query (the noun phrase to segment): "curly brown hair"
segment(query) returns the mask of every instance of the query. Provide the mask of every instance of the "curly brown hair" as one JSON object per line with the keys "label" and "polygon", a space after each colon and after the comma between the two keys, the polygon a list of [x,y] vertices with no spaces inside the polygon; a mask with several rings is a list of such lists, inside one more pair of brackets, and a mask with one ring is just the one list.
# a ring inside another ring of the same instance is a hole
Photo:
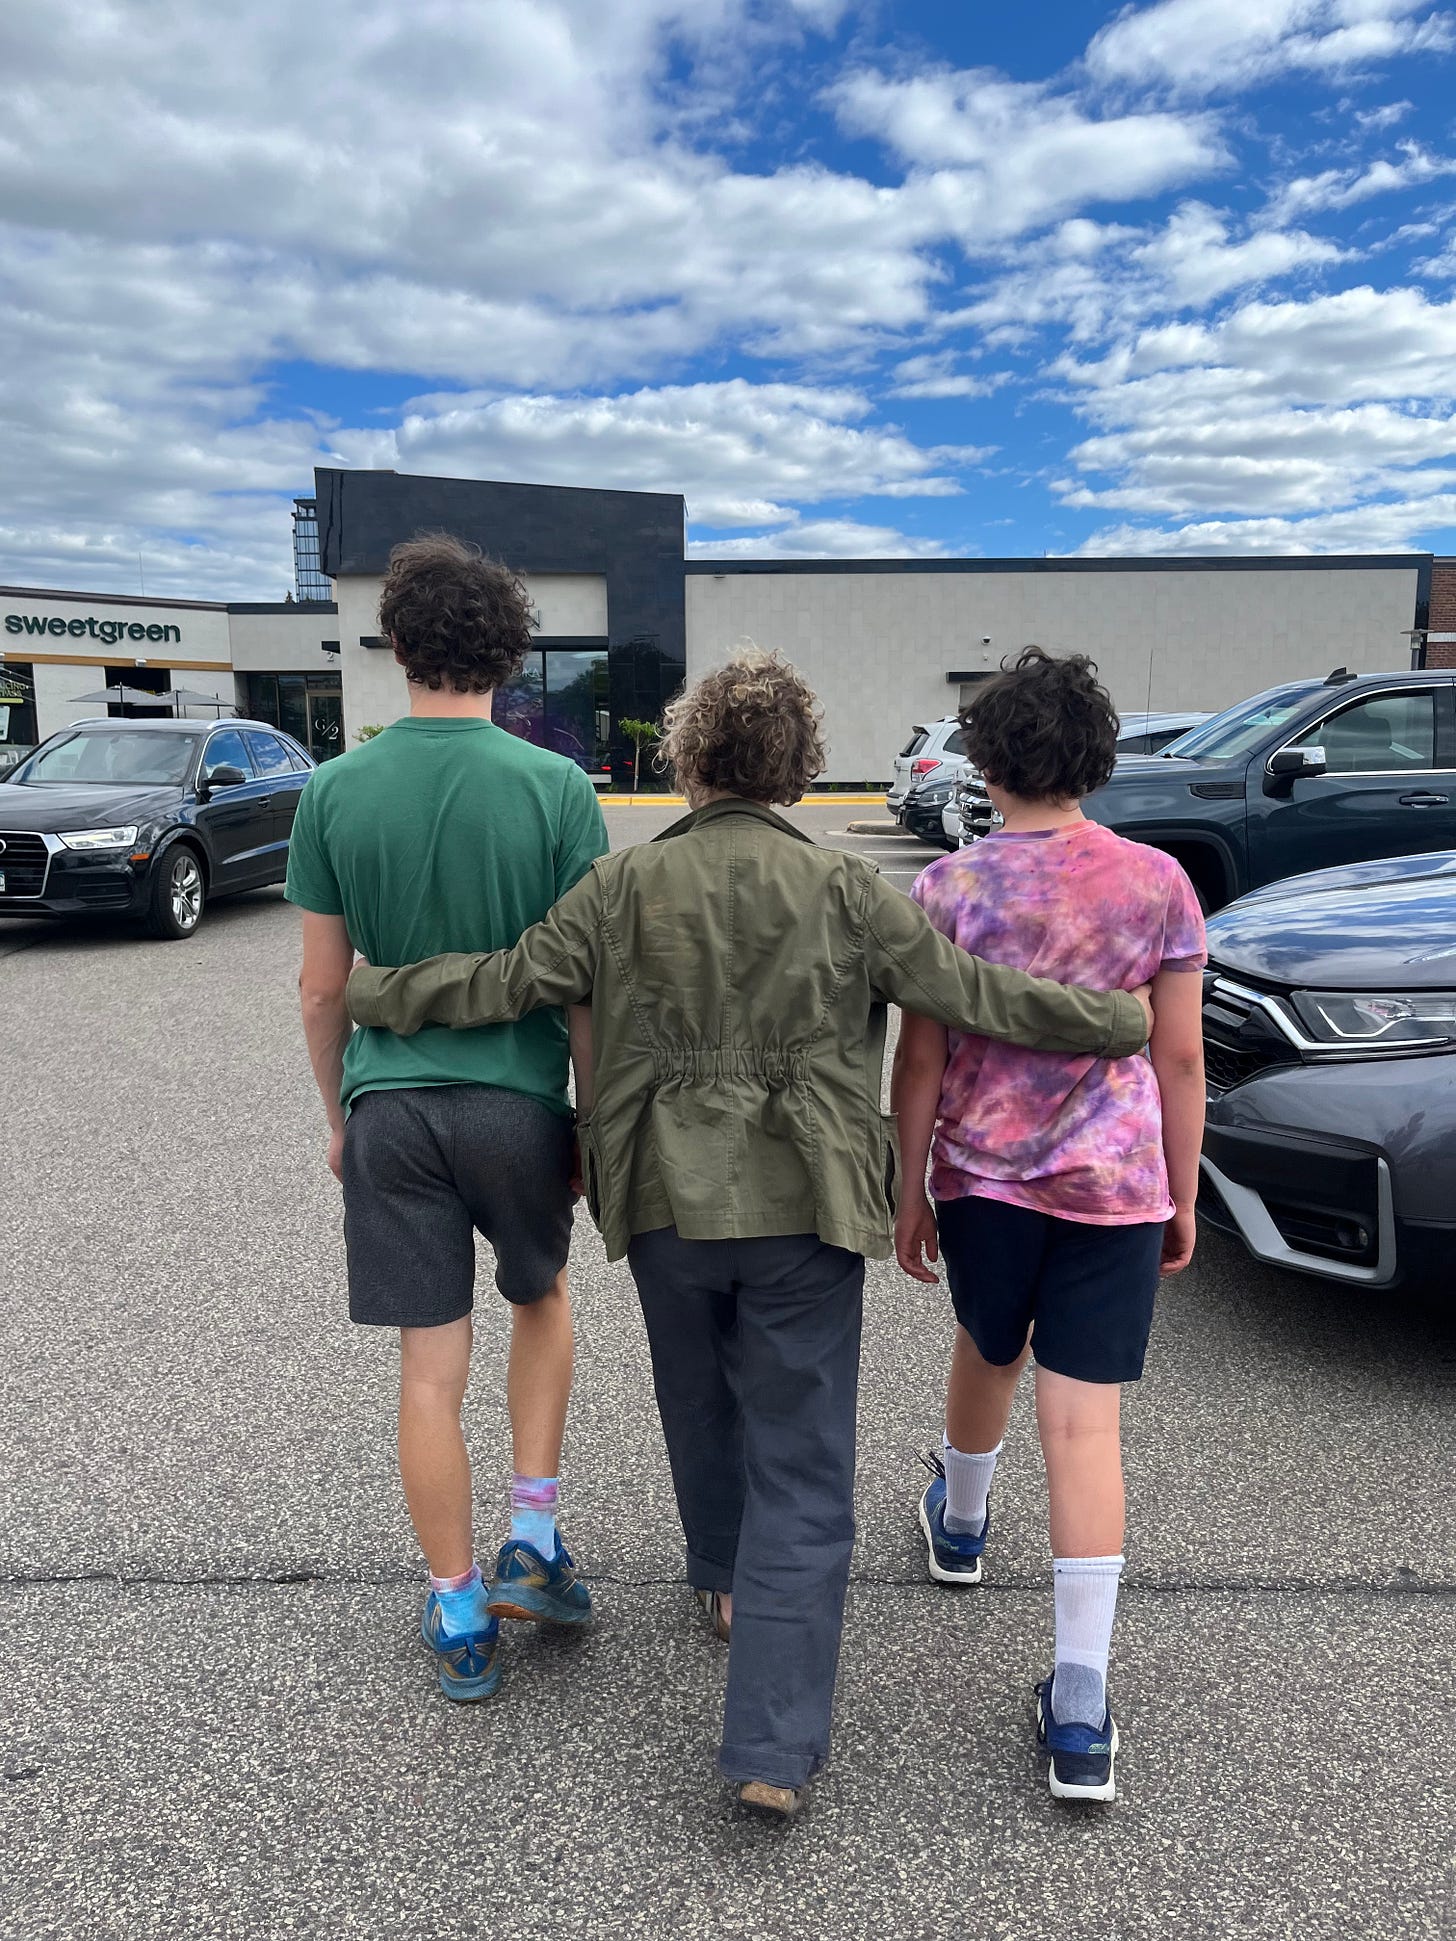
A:
{"label": "curly brown hair", "polygon": [[713,671],[675,698],[665,711],[660,758],[681,786],[729,793],[757,802],[786,805],[797,801],[826,767],[821,715],[815,695],[796,670],[779,655],[755,651],[743,654]]}
{"label": "curly brown hair", "polygon": [[1097,680],[1097,665],[1083,654],[1052,656],[1033,644],[977,691],[960,716],[969,758],[989,781],[1021,799],[1039,801],[1079,800],[1104,785],[1113,772],[1119,723],[1110,695]]}
{"label": "curly brown hair", "polygon": [[409,681],[432,690],[447,688],[459,694],[481,694],[500,687],[519,671],[532,643],[534,621],[527,589],[509,568],[483,554],[480,548],[445,533],[432,533],[399,544],[391,551],[379,605],[379,627],[391,639]]}

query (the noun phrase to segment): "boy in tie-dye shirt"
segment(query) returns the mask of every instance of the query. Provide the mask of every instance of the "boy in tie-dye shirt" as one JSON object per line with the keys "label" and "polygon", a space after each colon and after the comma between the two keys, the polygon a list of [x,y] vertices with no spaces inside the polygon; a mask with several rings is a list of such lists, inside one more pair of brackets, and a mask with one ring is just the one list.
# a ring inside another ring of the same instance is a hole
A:
{"label": "boy in tie-dye shirt", "polygon": [[1050,1788],[1057,1797],[1111,1799],[1116,1732],[1106,1697],[1106,1670],[1125,1530],[1119,1432],[1120,1383],[1141,1376],[1158,1280],[1191,1258],[1204,1099],[1201,1040],[1202,915],[1193,888],[1175,860],[1086,820],[1078,804],[1111,774],[1118,722],[1085,656],[1054,659],[1034,647],[980,693],[964,718],[968,748],[1004,821],[1004,828],[924,871],[911,892],[936,927],[971,953],[1038,974],[1109,989],[1151,985],[1154,1022],[1149,1055],[1111,1062],[1034,1052],[950,1032],[922,1017],[904,1017],[893,1088],[907,1183],[895,1228],[898,1259],[909,1274],[934,1282],[931,1263],[943,1252],[957,1321],[942,1449],[919,1507],[932,1578],[946,1584],[978,1583],[990,1524],[988,1494],[1017,1379],[1029,1355],[1036,1359],[1037,1413],[1050,1490],[1057,1632],[1055,1671],[1038,1690],[1038,1736],[1051,1755]]}

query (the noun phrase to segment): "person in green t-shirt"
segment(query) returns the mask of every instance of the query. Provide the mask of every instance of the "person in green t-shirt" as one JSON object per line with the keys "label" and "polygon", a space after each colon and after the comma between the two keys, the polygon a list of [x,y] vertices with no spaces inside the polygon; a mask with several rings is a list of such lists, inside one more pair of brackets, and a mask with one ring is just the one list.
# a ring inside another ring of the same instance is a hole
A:
{"label": "person in green t-shirt", "polygon": [[[578,1624],[590,1617],[590,1597],[556,1531],[557,1476],[572,1369],[573,1335],[566,1266],[573,1211],[573,1119],[568,1097],[568,1044],[578,1051],[578,1096],[589,1083],[589,1016],[545,1009],[518,1023],[458,1032],[438,1027],[405,1039],[383,1030],[352,1031],[343,993],[357,951],[373,962],[404,964],[448,951],[507,948],[577,882],[609,845],[593,786],[577,764],[519,739],[492,722],[493,693],[520,670],[532,643],[529,595],[514,574],[458,540],[439,534],[395,547],[381,597],[380,622],[409,681],[410,715],[314,773],[302,795],[291,839],[286,895],[304,911],[301,992],[305,1037],[330,1126],[329,1165],[343,1183],[350,1308],[354,1321],[400,1329],[399,1459],[408,1508],[431,1575],[421,1632],[437,1656],[441,1689],[454,1700],[486,1697],[499,1686],[498,1619],[502,1616]],[[508,1392],[515,1464],[510,1531],[487,1586],[473,1556],[471,1471],[459,1420],[471,1354],[476,1231],[495,1249],[497,1285],[513,1313]]]}

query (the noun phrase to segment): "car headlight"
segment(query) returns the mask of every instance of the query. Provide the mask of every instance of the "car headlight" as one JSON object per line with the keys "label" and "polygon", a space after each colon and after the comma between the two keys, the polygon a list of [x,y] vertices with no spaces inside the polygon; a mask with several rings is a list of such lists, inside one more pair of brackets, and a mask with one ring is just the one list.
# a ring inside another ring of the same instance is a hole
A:
{"label": "car headlight", "polygon": [[926,808],[943,806],[950,799],[950,790],[948,786],[941,786],[936,788],[924,791],[917,798],[918,805]]}
{"label": "car headlight", "polygon": [[96,851],[118,849],[129,849],[136,841],[139,831],[139,825],[127,825],[109,828],[60,833],[60,841],[69,849],[80,851]]}
{"label": "car headlight", "polygon": [[1377,1049],[1435,1045],[1456,1039],[1456,993],[1342,993],[1302,992],[1293,994],[1293,1004],[1308,1033],[1320,1042],[1357,1049]]}

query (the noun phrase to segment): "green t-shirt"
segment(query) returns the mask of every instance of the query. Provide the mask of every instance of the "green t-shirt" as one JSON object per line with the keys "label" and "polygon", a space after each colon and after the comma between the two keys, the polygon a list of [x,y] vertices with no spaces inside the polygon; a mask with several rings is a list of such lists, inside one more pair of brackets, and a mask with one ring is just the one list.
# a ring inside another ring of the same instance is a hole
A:
{"label": "green t-shirt", "polygon": [[[592,783],[576,764],[477,718],[409,718],[315,771],[302,794],[290,842],[286,897],[308,911],[345,917],[353,945],[374,965],[400,965],[443,953],[508,948],[582,877],[609,844]],[[517,1091],[567,1114],[568,1043],[564,1013],[551,1008],[518,1022],[463,1031],[431,1026],[408,1038],[378,1029],[356,1030],[344,1056],[343,1104],[368,1091],[476,1083]]]}

